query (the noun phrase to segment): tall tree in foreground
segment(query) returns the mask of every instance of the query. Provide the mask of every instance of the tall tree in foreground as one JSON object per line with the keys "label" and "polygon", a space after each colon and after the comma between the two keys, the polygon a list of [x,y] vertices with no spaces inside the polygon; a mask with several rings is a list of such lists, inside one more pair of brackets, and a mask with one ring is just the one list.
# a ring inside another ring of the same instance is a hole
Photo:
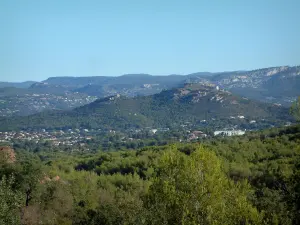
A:
{"label": "tall tree in foreground", "polygon": [[160,162],[157,173],[158,176],[154,179],[149,191],[146,204],[147,211],[146,219],[143,220],[144,224],[183,224],[187,225],[192,224],[223,224],[231,224],[261,224],[262,221],[260,213],[248,202],[247,197],[251,192],[247,183],[235,183],[227,178],[222,171],[220,162],[216,155],[212,152],[207,151],[200,147],[189,156],[188,156],[174,148],[165,153]]}
{"label": "tall tree in foreground", "polygon": [[0,182],[0,224],[9,224],[11,225],[20,224],[20,211],[21,207],[22,197],[21,193],[13,190],[13,187],[15,180],[13,176],[8,177],[4,176],[3,176]]}
{"label": "tall tree in foreground", "polygon": [[294,116],[297,122],[300,122],[300,95],[297,100],[293,103],[290,109],[290,113]]}

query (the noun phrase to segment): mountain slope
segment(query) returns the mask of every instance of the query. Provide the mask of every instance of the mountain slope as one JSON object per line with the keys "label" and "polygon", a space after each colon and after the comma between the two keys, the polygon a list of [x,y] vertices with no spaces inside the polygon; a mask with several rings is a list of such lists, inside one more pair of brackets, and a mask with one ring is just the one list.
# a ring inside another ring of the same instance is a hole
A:
{"label": "mountain slope", "polygon": [[[10,87],[0,88],[0,100],[10,104],[0,104],[0,116],[21,115],[27,115],[37,112],[36,110],[30,110],[33,108],[27,104],[29,108],[25,110],[20,109],[19,104],[19,99],[21,95],[26,99],[30,98],[34,108],[36,107],[35,103],[36,95],[54,95],[45,97],[52,103],[43,107],[39,107],[38,112],[49,109],[62,109],[55,99],[55,96],[74,96],[80,95],[84,98],[79,98],[76,106],[82,105],[87,102],[84,96],[88,95],[88,98],[101,98],[118,94],[129,97],[153,95],[167,89],[176,88],[180,87],[186,83],[198,83],[208,85],[218,85],[220,88],[228,90],[233,93],[244,97],[264,102],[273,103],[278,103],[288,107],[300,94],[300,66],[290,67],[286,66],[276,67],[266,68],[249,71],[237,71],[217,73],[202,72],[185,75],[153,76],[146,74],[129,74],[117,77],[107,77],[103,76],[89,77],[52,77],[42,82],[32,83],[33,82],[16,83],[18,84],[10,83],[0,82],[0,86],[5,85],[11,86],[16,85],[25,87],[31,83],[31,87],[23,88]],[[66,102],[73,99],[67,97]]]}
{"label": "mountain slope", "polygon": [[8,87],[23,88],[27,88],[31,86],[33,84],[37,82],[31,81],[26,81],[24,82],[0,82],[0,88]]}
{"label": "mountain slope", "polygon": [[17,96],[17,95],[19,96],[31,93],[30,90],[24,88],[8,87],[2,87],[4,88],[0,88],[0,97],[13,96]]}
{"label": "mountain slope", "polygon": [[152,127],[177,127],[185,123],[192,123],[196,124],[203,120],[212,121],[229,120],[230,117],[234,118],[240,116],[245,117],[249,120],[254,120],[265,119],[276,122],[280,121],[284,121],[289,118],[287,108],[257,102],[236,96],[227,91],[219,90],[212,86],[205,86],[197,84],[188,84],[181,88],[163,91],[161,93],[150,96],[143,96],[131,98],[125,97],[118,95],[99,99],[92,103],[75,109],[71,111],[65,111],[47,112],[25,117],[14,118],[13,120],[8,118],[0,120],[2,125],[1,130],[7,129],[38,128],[60,128],[83,127],[88,128],[124,130],[135,128]]}
{"label": "mountain slope", "polygon": [[89,77],[51,77],[42,82],[52,85],[59,85],[77,88],[80,88],[89,85],[101,85],[103,86],[121,84],[127,85],[128,84],[138,85],[149,84],[154,84],[156,83],[162,85],[171,86],[175,83],[177,84],[185,80],[185,76],[178,75],[158,76],[146,74],[127,74],[122,76],[114,77],[99,76]]}
{"label": "mountain slope", "polygon": [[[103,97],[117,93],[128,96],[146,95],[158,93],[164,89],[168,89],[177,87],[185,83],[210,83],[218,85],[236,94],[262,101],[273,102],[275,103],[290,104],[290,98],[294,98],[300,94],[300,66],[283,66],[279,67],[274,67],[258,69],[250,71],[238,71],[214,73],[205,72],[201,72],[185,75],[153,76],[146,74],[129,74],[117,77],[53,77],[48,79],[44,82],[50,85],[61,85],[67,88],[88,94],[95,94],[96,96]],[[94,85],[102,87],[97,89]]]}
{"label": "mountain slope", "polygon": [[277,102],[283,104],[289,104],[292,100],[289,99],[300,95],[300,66],[291,67],[285,66],[280,67],[276,67],[261,69],[250,71],[246,71],[225,73],[221,73],[212,77],[209,81],[219,85],[224,88],[228,89],[234,93],[261,101]]}

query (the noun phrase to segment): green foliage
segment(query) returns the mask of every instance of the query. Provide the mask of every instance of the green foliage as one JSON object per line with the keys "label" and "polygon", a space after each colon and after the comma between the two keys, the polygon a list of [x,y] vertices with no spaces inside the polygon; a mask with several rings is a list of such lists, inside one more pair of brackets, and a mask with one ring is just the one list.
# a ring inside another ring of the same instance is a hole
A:
{"label": "green foliage", "polygon": [[254,132],[242,137],[235,137],[205,142],[204,146],[216,152],[219,157],[223,158],[225,170],[230,178],[237,181],[247,179],[251,185],[255,192],[252,201],[259,211],[264,211],[264,220],[269,224],[294,224],[297,213],[294,187],[300,182],[293,178],[298,164],[300,153],[300,126],[293,126],[282,129],[275,129],[259,132]]}
{"label": "green foliage", "polygon": [[179,152],[175,147],[163,156],[158,166],[158,177],[153,178],[153,183],[150,188],[147,201],[147,207],[149,210],[147,224],[261,224],[262,217],[246,198],[250,191],[249,186],[245,183],[235,183],[229,180],[221,169],[221,165],[215,154],[206,150],[199,148],[189,156]]}
{"label": "green foliage", "polygon": [[37,193],[32,200],[29,205],[23,208],[22,223],[25,224],[47,224],[51,225],[62,224],[72,224],[71,216],[73,211],[73,200],[69,187],[65,185],[60,182],[54,181],[49,181],[44,183],[40,187]]}
{"label": "green foliage", "polygon": [[0,224],[8,224],[13,225],[20,224],[20,212],[21,208],[22,196],[21,192],[17,190],[14,190],[15,180],[16,179],[12,176],[8,176],[10,177],[3,176],[1,180],[0,181]]}
{"label": "green foliage", "polygon": [[299,225],[300,167],[300,125],[283,128],[250,133],[242,137],[232,137],[203,140],[201,144],[196,143],[146,147],[140,150],[88,153],[77,153],[67,154],[63,152],[51,151],[49,145],[34,154],[29,150],[35,147],[33,143],[25,145],[26,149],[21,149],[21,144],[16,151],[16,159],[14,163],[4,161],[0,163],[1,186],[0,191],[0,224],[60,224],[71,225],[128,224],[132,225],[143,224],[272,224]]}

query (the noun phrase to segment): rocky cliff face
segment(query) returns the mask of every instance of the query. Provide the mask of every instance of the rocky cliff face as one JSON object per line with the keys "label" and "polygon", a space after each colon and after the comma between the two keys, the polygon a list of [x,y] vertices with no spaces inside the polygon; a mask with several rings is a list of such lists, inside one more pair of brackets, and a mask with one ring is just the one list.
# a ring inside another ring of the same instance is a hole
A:
{"label": "rocky cliff face", "polygon": [[249,71],[239,71],[219,73],[205,79],[201,78],[194,78],[193,82],[201,83],[210,82],[223,88],[229,90],[233,93],[256,100],[273,103],[278,103],[288,105],[293,101],[294,101],[296,97],[300,95],[300,66],[288,67],[290,66],[283,66],[279,67],[276,67],[260,69]]}

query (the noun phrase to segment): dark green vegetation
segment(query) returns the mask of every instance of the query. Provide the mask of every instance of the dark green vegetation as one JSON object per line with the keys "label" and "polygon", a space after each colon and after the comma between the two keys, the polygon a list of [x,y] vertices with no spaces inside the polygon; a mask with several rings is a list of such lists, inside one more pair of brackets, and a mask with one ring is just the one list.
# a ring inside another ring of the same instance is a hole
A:
{"label": "dark green vegetation", "polygon": [[14,145],[17,158],[0,156],[0,167],[0,224],[136,224],[273,224],[299,224],[300,218],[300,182],[300,126],[293,126],[288,128],[274,129],[250,133],[242,137],[210,139],[200,144],[176,144],[158,147],[147,147],[139,150],[111,152],[99,152],[95,154],[64,153],[48,149],[35,151],[34,146],[26,150]]}
{"label": "dark green vegetation", "polygon": [[75,109],[71,111],[46,112],[26,117],[10,118],[2,118],[0,121],[1,126],[0,130],[36,129],[47,128],[77,128],[82,127],[90,129],[97,128],[105,129],[124,130],[149,127],[158,128],[168,127],[169,128],[175,128],[185,123],[200,124],[202,120],[210,121],[210,127],[223,127],[229,124],[239,124],[244,123],[239,121],[230,119],[231,115],[235,117],[241,115],[245,117],[249,120],[253,119],[258,120],[262,127],[270,124],[277,125],[291,119],[288,115],[288,109],[283,107],[258,102],[236,96],[226,91],[218,90],[214,87],[197,84],[187,84],[182,88],[167,90],[155,95],[130,98],[117,95],[97,100],[90,104]]}

